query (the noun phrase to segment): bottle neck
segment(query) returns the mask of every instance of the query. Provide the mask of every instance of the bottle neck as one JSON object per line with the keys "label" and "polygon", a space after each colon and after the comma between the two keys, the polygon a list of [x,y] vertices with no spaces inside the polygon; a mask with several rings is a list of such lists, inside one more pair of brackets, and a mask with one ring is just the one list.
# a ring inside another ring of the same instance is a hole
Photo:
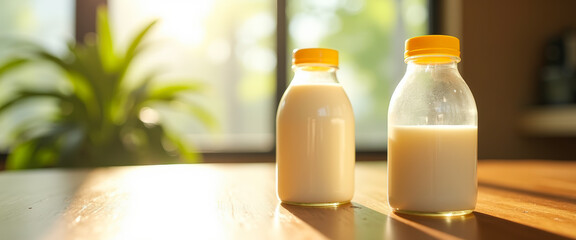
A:
{"label": "bottle neck", "polygon": [[435,56],[428,56],[415,56],[407,58],[405,61],[407,64],[407,72],[422,72],[422,71],[426,72],[432,69],[438,71],[442,70],[451,71],[458,71],[457,63],[460,62],[460,58],[455,56],[447,56],[443,55]]}
{"label": "bottle neck", "polygon": [[303,65],[293,66],[294,76],[293,81],[292,79],[291,85],[298,84],[320,84],[339,83],[336,76],[337,68],[336,66],[318,65],[307,64]]}
{"label": "bottle neck", "polygon": [[424,65],[455,65],[460,62],[461,59],[459,57],[450,55],[418,55],[416,56],[412,56],[405,59],[405,62],[409,64]]}

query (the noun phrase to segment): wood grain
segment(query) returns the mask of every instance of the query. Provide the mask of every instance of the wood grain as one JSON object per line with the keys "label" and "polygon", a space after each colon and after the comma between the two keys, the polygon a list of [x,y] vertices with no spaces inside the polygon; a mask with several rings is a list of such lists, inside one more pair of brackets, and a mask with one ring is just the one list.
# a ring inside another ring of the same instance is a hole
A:
{"label": "wood grain", "polygon": [[104,168],[89,170],[37,170],[0,173],[0,239],[306,239],[576,239],[576,162],[536,161],[513,161],[494,160],[480,162],[478,170],[479,182],[479,196],[477,208],[473,214],[461,217],[439,218],[398,215],[391,212],[387,204],[386,189],[386,162],[358,162],[356,169],[356,192],[352,203],[336,207],[313,208],[279,204],[275,194],[275,167],[273,163],[170,165]]}

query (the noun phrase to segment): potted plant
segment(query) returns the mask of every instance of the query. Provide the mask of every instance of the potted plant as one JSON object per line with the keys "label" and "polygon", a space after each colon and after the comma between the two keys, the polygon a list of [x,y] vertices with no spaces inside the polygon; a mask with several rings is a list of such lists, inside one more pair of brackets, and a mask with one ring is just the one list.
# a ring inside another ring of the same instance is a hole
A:
{"label": "potted plant", "polygon": [[[67,52],[62,56],[55,55],[38,46],[29,43],[19,52],[19,56],[13,57],[0,66],[0,82],[6,73],[33,63],[41,62],[53,64],[62,71],[64,87],[59,89],[40,89],[32,87],[24,87],[6,101],[0,104],[0,116],[8,113],[10,109],[26,107],[25,103],[34,100],[53,102],[56,106],[55,111],[46,119],[17,122],[13,130],[15,137],[9,143],[10,148],[6,165],[7,169],[14,169],[48,167],[83,167],[186,162],[198,162],[201,156],[181,132],[168,124],[158,114],[162,108],[170,108],[173,101],[183,101],[182,94],[199,94],[205,87],[198,82],[187,79],[180,81],[157,81],[158,73],[151,73],[137,80],[130,79],[128,72],[133,63],[148,46],[142,43],[156,23],[155,20],[140,30],[124,50],[120,51],[113,40],[106,9],[100,8],[97,15],[97,29],[96,34],[88,36],[82,44],[70,43]],[[213,128],[216,122],[207,111],[198,104],[189,101],[177,111],[186,112],[209,128]]]}

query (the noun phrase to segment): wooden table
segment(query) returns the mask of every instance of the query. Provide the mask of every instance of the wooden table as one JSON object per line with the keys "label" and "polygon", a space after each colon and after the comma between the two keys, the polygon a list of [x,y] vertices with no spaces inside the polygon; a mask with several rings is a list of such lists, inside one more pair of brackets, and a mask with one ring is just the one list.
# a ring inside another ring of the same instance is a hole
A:
{"label": "wooden table", "polygon": [[104,168],[89,170],[35,170],[0,173],[0,239],[18,240],[23,239],[461,239],[565,239],[576,238],[576,162],[483,160],[479,164],[479,197],[476,212],[467,216],[444,218],[406,216],[391,213],[386,201],[386,162],[358,162],[356,169],[356,192],[352,203],[335,208],[319,208],[288,206],[279,203],[275,195],[275,167],[273,163],[170,165]]}

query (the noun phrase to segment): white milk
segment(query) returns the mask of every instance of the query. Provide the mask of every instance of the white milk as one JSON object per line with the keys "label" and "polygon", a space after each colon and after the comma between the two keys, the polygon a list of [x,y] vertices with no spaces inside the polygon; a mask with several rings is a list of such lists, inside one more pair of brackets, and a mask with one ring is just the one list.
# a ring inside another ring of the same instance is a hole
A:
{"label": "white milk", "polygon": [[290,85],[280,103],[277,119],[277,193],[280,200],[284,202],[305,204],[336,203],[349,202],[353,196],[354,188],[355,147],[354,126],[354,118],[352,108],[344,89],[338,84],[301,84],[303,85]]}
{"label": "white milk", "polygon": [[388,152],[388,170],[389,178],[388,189],[390,206],[396,210],[418,212],[444,212],[473,210],[475,206],[477,193],[477,177],[476,173],[477,153],[477,126],[443,126],[392,126],[389,133]]}

